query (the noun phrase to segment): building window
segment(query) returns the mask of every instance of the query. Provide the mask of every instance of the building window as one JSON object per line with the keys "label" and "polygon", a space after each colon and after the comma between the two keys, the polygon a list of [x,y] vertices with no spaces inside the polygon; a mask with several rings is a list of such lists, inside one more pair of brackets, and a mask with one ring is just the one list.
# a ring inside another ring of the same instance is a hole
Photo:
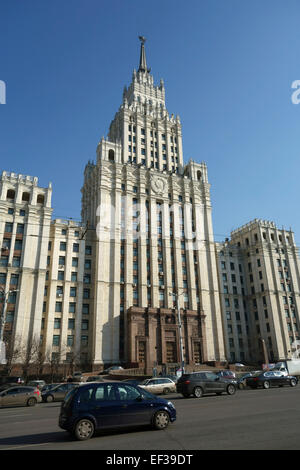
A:
{"label": "building window", "polygon": [[75,319],[71,319],[73,318],[69,319],[68,320],[68,329],[72,330],[75,329]]}
{"label": "building window", "polygon": [[89,304],[83,304],[82,307],[82,313],[85,314],[89,314]]}
{"label": "building window", "polygon": [[72,335],[68,335],[67,338],[67,346],[69,346],[69,347],[74,345],[74,336]]}
{"label": "building window", "polygon": [[84,265],[87,270],[91,269],[91,261],[90,259],[86,259],[85,261],[85,265]]}
{"label": "building window", "polygon": [[92,253],[92,247],[90,246],[86,246],[85,250],[85,254],[87,255],[91,255]]}
{"label": "building window", "polygon": [[59,346],[60,340],[60,335],[53,335],[53,346]]}
{"label": "building window", "polygon": [[75,243],[73,243],[73,252],[79,252],[79,244]]}
{"label": "building window", "polygon": [[60,251],[66,251],[66,242],[60,242]]}
{"label": "building window", "polygon": [[88,299],[90,298],[90,289],[87,289],[87,288],[83,290],[83,298]]}
{"label": "building window", "polygon": [[59,318],[54,318],[54,329],[60,329],[61,327],[61,319]]}
{"label": "building window", "polygon": [[24,232],[24,224],[17,224],[17,228],[16,233],[21,234],[25,233]]}
{"label": "building window", "polygon": [[20,267],[21,258],[19,257],[13,257],[12,264],[13,267]]}
{"label": "building window", "polygon": [[1,256],[0,261],[0,267],[7,267],[8,265],[8,258],[9,260],[8,256]]}
{"label": "building window", "polygon": [[13,223],[7,222],[5,223],[5,227],[4,231],[8,233],[11,233],[13,230]]}
{"label": "building window", "polygon": [[75,287],[70,287],[70,297],[76,297],[77,295],[77,288]]}
{"label": "building window", "polygon": [[65,264],[65,257],[63,256],[59,256],[59,263],[58,261],[59,266],[64,266]]}
{"label": "building window", "polygon": [[73,257],[72,260],[72,267],[78,267],[78,258]]}
{"label": "building window", "polygon": [[70,302],[69,305],[69,313],[75,313],[76,311],[76,303],[74,302]]}
{"label": "building window", "polygon": [[56,302],[55,307],[55,312],[62,312],[62,302]]}
{"label": "building window", "polygon": [[63,287],[61,286],[57,286],[56,291],[56,296],[61,297],[63,294]]}

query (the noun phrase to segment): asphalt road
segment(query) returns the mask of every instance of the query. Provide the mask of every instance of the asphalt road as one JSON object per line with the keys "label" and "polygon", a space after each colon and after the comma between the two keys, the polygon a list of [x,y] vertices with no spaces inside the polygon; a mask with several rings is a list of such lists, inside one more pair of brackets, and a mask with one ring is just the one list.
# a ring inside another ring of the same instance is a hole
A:
{"label": "asphalt road", "polygon": [[129,431],[102,433],[88,441],[82,442],[75,441],[64,431],[58,427],[58,419],[60,403],[42,403],[32,408],[20,407],[0,409],[0,450],[124,450],[133,452],[137,450],[153,450],[157,451],[170,450],[178,451],[197,450],[274,450],[300,449],[300,385],[294,388],[288,387],[280,388],[237,391],[236,395],[207,396],[200,399],[191,398],[185,399],[177,394],[170,394],[167,398],[172,400],[177,410],[177,420],[164,431],[154,431],[149,428],[134,429]]}

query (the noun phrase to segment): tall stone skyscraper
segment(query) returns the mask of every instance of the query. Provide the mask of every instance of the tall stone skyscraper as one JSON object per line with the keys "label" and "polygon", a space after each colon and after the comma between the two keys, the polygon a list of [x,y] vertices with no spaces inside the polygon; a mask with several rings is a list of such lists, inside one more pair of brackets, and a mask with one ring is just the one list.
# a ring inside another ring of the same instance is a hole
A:
{"label": "tall stone skyscraper", "polygon": [[165,101],[165,88],[163,80],[156,86],[146,62],[145,38],[140,36],[141,44],[139,69],[133,71],[131,84],[124,88],[122,103],[110,125],[107,139],[102,138],[97,148],[97,164],[89,162],[86,167],[82,195],[82,219],[88,228],[86,235],[87,243],[92,245],[95,253],[91,307],[93,321],[91,341],[93,364],[100,364],[110,362],[144,363],[150,367],[157,363],[179,363],[179,332],[176,313],[176,300],[178,295],[183,325],[182,329],[185,363],[192,364],[207,361],[224,361],[224,346],[211,213],[210,192],[206,164],[191,161],[184,165],[181,124],[179,116],[169,115]]}
{"label": "tall stone skyscraper", "polygon": [[146,61],[145,38],[141,37],[139,68],[133,71],[131,84],[124,88],[122,102],[110,125],[107,138],[102,138],[96,149],[96,163],[88,162],[85,168],[82,192],[82,221],[52,219],[52,184],[45,188],[38,186],[38,178],[3,171],[0,180],[0,340],[4,339],[7,351],[18,350],[13,362],[55,365],[62,367],[65,373],[77,366],[84,370],[100,370],[104,365],[117,364],[141,368],[151,374],[153,367],[167,365],[176,368],[183,361],[192,369],[201,363],[277,361],[300,353],[300,265],[298,248],[292,231],[279,230],[273,222],[257,219],[233,231],[224,243],[214,243],[209,182],[205,163],[184,162],[180,117],[169,113],[166,107],[164,82],[155,85]]}

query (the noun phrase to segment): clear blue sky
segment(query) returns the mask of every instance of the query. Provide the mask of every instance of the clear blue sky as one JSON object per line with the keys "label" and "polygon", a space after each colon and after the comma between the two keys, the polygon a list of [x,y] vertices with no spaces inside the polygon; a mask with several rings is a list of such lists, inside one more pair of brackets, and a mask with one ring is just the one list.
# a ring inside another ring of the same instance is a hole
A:
{"label": "clear blue sky", "polygon": [[147,60],[157,84],[162,77],[166,87],[166,102],[169,113],[179,114],[182,122],[184,159],[207,162],[213,208],[213,224],[216,241],[223,240],[231,231],[257,217],[273,221],[280,227],[293,228],[298,246],[300,243],[299,195],[300,179],[300,105],[291,104],[292,82],[300,79],[300,1],[294,0],[129,0],[0,0],[0,79],[7,84],[6,105],[0,105],[0,169],[38,177],[41,187],[52,181],[54,216],[80,219],[81,195],[84,168],[87,161],[95,158],[96,146],[103,135],[107,135],[109,125],[121,103],[123,87],[130,83],[133,69],[139,65],[139,34],[147,38],[146,46]]}

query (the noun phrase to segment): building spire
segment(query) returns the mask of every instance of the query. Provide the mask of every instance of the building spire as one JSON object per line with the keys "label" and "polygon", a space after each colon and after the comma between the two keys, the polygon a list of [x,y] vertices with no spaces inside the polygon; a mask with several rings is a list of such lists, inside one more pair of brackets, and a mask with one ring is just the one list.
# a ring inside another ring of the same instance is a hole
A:
{"label": "building spire", "polygon": [[143,36],[139,36],[139,40],[141,41],[140,60],[139,68],[138,71],[141,72],[150,72],[150,69],[147,69],[146,57],[144,43],[145,45],[146,38]]}

